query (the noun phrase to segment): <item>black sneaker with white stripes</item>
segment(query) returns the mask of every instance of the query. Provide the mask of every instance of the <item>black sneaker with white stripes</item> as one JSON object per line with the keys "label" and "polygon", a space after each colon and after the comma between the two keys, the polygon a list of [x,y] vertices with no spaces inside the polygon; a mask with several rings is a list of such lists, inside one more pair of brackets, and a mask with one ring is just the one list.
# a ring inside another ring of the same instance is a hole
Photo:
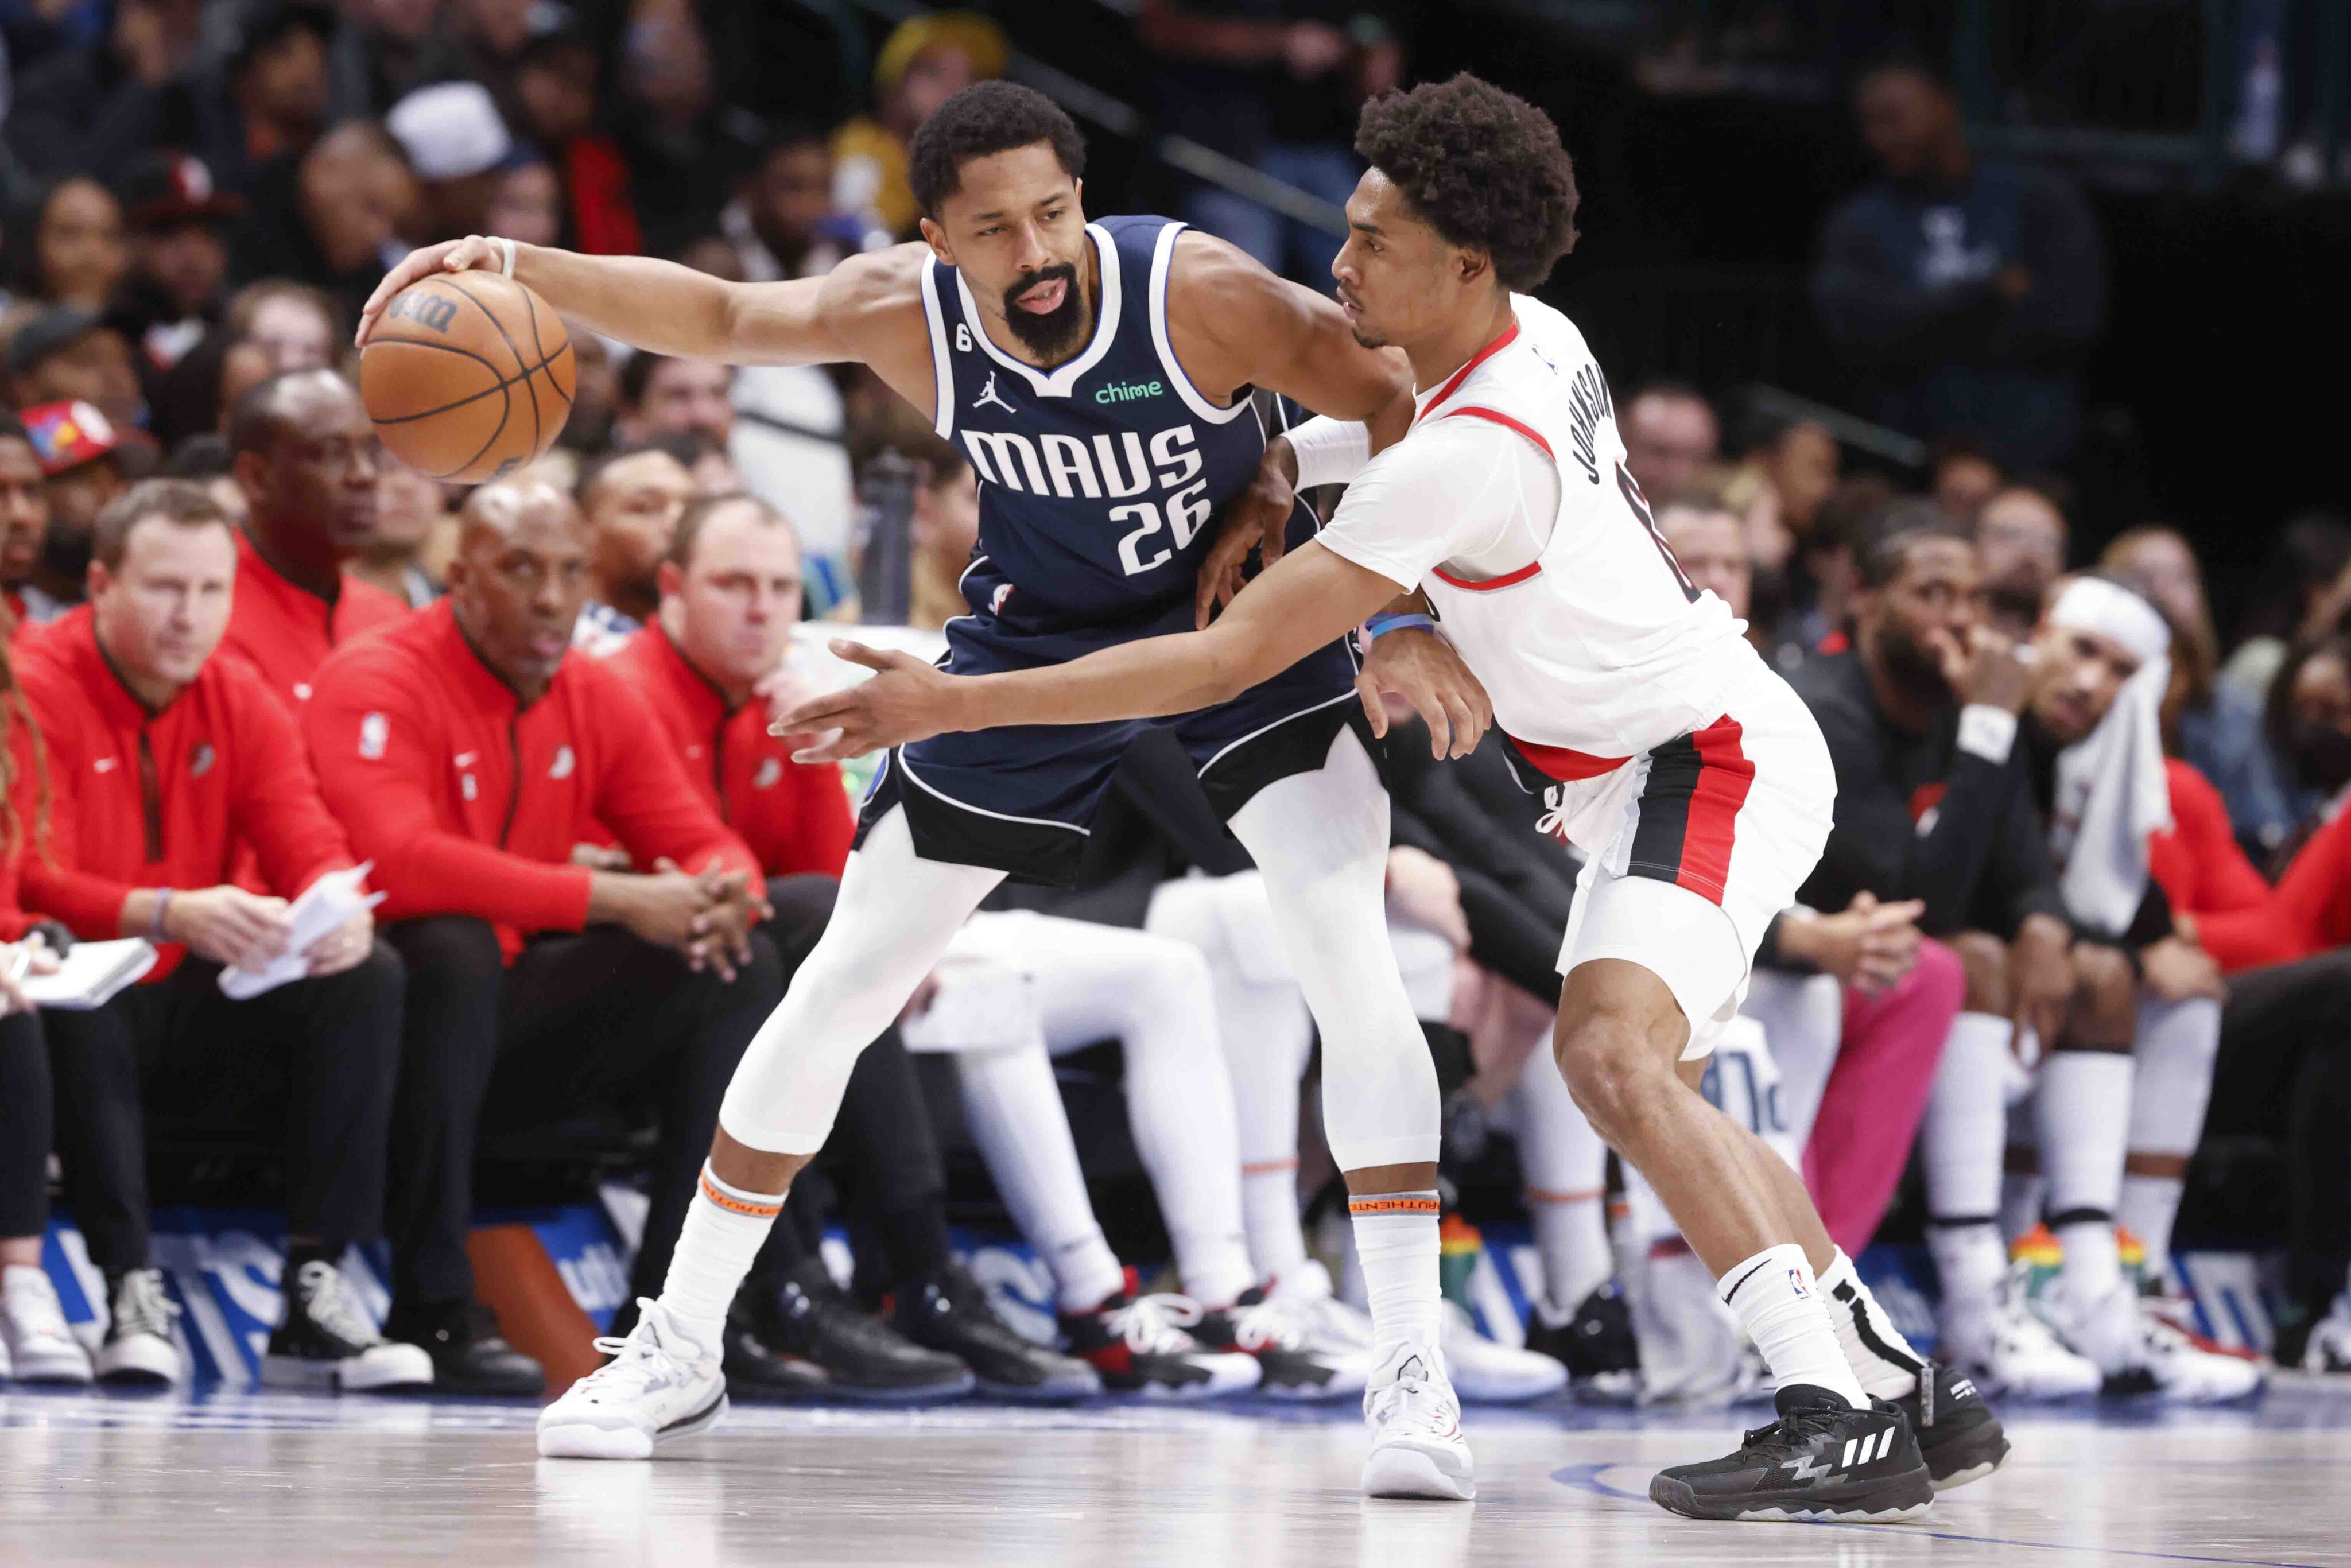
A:
{"label": "black sneaker with white stripes", "polygon": [[1907,1418],[1937,1492],[1980,1479],[1999,1468],[2011,1449],[2001,1424],[1970,1378],[1938,1362],[1921,1367],[1916,1388],[1890,1403]]}
{"label": "black sneaker with white stripes", "polygon": [[433,1360],[421,1347],[383,1338],[362,1304],[355,1286],[334,1263],[319,1258],[289,1260],[283,1288],[284,1317],[268,1340],[261,1369],[261,1383],[270,1386],[376,1392],[428,1388],[433,1383]]}
{"label": "black sneaker with white stripes", "polygon": [[1823,1388],[1797,1384],[1777,1391],[1778,1421],[1748,1432],[1739,1451],[1719,1459],[1662,1471],[1651,1480],[1650,1497],[1664,1509],[1688,1518],[1723,1521],[1832,1521],[1890,1522],[1917,1518],[1933,1504],[1932,1482],[1907,1418],[1890,1404],[1875,1399],[1868,1409],[1855,1408]]}

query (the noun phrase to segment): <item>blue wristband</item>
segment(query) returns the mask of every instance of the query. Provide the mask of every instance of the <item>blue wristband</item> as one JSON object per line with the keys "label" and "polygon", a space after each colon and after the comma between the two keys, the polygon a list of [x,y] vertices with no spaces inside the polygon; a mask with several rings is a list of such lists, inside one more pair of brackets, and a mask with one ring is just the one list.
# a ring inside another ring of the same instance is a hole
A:
{"label": "blue wristband", "polygon": [[1434,631],[1436,624],[1434,618],[1423,612],[1382,612],[1372,615],[1364,623],[1359,635],[1360,645],[1366,653],[1379,637],[1398,630],[1416,628]]}

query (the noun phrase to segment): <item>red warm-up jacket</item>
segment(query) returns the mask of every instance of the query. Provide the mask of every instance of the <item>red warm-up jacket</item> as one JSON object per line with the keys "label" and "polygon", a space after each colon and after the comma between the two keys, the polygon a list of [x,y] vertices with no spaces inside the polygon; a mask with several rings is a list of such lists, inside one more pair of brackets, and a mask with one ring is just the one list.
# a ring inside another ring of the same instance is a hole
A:
{"label": "red warm-up jacket", "polygon": [[[57,918],[82,938],[115,938],[125,897],[138,888],[198,889],[226,883],[242,852],[249,849],[266,891],[291,899],[322,873],[354,864],[342,830],[323,802],[291,716],[247,665],[215,654],[162,710],[152,714],[121,681],[98,643],[88,606],[71,612],[17,655],[17,674],[47,744],[52,790],[47,850],[23,861],[23,897],[27,909]],[[184,949],[169,944],[148,980],[159,979],[175,967]]]}
{"label": "red warm-up jacket", "polygon": [[[2262,881],[2230,841],[2204,851],[2207,859],[2229,852],[2237,867],[2228,873],[2233,884],[2247,890],[2233,899],[2215,900],[2211,911],[2195,908],[2200,941],[2228,972],[2301,959],[2351,942],[2351,812],[2344,812],[2316,831],[2302,847],[2273,890]],[[2179,897],[2167,876],[2165,888],[2177,903]],[[2219,810],[2216,791],[2212,809]]]}
{"label": "red warm-up jacket", "polygon": [[2193,915],[2199,942],[2227,973],[2292,959],[2315,949],[2304,946],[2279,907],[2279,894],[2247,860],[2236,841],[2221,794],[2190,764],[2173,758],[2166,764],[2174,828],[2149,838],[2149,868],[2174,909]]}
{"label": "red warm-up jacket", "polygon": [[20,693],[0,693],[0,713],[5,713],[10,772],[6,792],[9,819],[0,832],[0,940],[15,941],[22,936],[35,917],[25,912],[21,891],[23,861],[38,850],[45,817],[47,757],[35,719]]}
{"label": "red warm-up jacket", "polygon": [[730,710],[722,693],[688,662],[656,622],[631,636],[605,663],[636,683],[663,725],[697,792],[747,843],[769,876],[815,873],[840,876],[854,836],[854,820],[838,764],[795,764],[787,740],[768,735],[768,706],[757,700]]}
{"label": "red warm-up jacket", "polygon": [[266,562],[241,529],[235,535],[237,567],[230,621],[221,651],[250,664],[282,699],[296,705],[309,698],[318,669],[340,646],[371,631],[400,621],[413,612],[404,601],[344,572],[336,600],[330,602],[292,582]]}
{"label": "red warm-up jacket", "polygon": [[531,933],[581,928],[588,915],[591,873],[570,864],[571,849],[604,822],[643,868],[664,857],[695,873],[715,865],[759,876],[758,862],[690,785],[659,724],[633,685],[617,671],[576,653],[566,657],[545,695],[528,706],[475,653],[445,600],[337,653],[319,672],[303,715],[304,731],[328,800],[348,826],[354,847],[375,861],[374,883],[388,894],[381,919],[458,913],[494,924],[510,957]]}

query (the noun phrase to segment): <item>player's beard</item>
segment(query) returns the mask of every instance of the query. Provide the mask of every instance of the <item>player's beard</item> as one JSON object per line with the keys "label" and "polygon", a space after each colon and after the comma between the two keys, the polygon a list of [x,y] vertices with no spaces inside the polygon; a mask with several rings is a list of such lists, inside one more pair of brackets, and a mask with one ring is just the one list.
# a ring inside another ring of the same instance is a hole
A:
{"label": "player's beard", "polygon": [[1953,694],[1940,660],[1930,648],[1896,625],[1887,624],[1877,638],[1878,659],[1889,682],[1918,701],[1938,706],[1949,700]]}
{"label": "player's beard", "polygon": [[[1051,355],[1075,347],[1084,329],[1088,312],[1075,266],[1066,263],[1046,267],[1016,282],[1005,291],[1005,310],[1008,327],[1026,347],[1042,355]],[[1055,277],[1066,281],[1061,303],[1050,312],[1040,314],[1020,307],[1019,298]]]}

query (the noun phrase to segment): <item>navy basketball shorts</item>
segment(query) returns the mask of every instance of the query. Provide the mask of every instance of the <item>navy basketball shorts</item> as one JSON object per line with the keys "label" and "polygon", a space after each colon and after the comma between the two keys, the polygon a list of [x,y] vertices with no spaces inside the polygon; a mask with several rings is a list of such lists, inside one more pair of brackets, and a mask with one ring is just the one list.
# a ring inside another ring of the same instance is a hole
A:
{"label": "navy basketball shorts", "polygon": [[[891,750],[860,810],[858,841],[893,807],[904,807],[914,850],[924,859],[996,868],[1024,881],[1064,887],[1075,883],[1092,821],[1126,747],[1148,727],[1167,728],[1185,746],[1212,807],[1227,821],[1269,783],[1322,767],[1338,731],[1359,715],[1353,655],[1345,642],[1335,642],[1228,703],[1168,718],[1102,724],[1017,727],[940,735]],[[967,575],[964,588],[974,604],[997,606],[948,622],[946,669],[959,674],[1017,671],[1069,662],[1102,647],[1193,630],[1195,611],[1189,595],[1123,625],[1068,624],[1022,615],[1019,599],[982,563]]]}

